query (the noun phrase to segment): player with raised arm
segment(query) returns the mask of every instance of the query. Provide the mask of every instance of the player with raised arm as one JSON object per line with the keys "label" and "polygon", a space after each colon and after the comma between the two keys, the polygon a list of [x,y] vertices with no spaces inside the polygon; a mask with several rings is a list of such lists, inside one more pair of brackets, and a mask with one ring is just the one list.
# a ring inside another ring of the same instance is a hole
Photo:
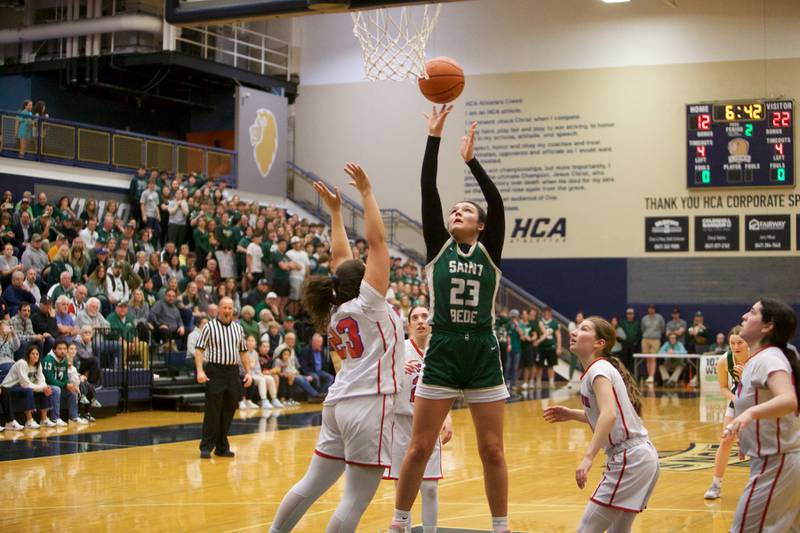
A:
{"label": "player with raised arm", "polygon": [[487,202],[486,212],[474,202],[460,201],[450,208],[445,226],[437,184],[438,151],[445,121],[453,106],[444,105],[438,110],[434,107],[428,118],[428,140],[421,173],[422,221],[427,258],[426,273],[429,287],[432,318],[432,334],[416,394],[411,441],[399,475],[394,516],[389,530],[401,531],[409,527],[410,510],[420,487],[427,463],[435,446],[442,426],[455,398],[462,394],[469,405],[476,431],[479,453],[483,466],[485,490],[492,517],[492,530],[497,533],[508,532],[508,476],[503,443],[504,406],[508,393],[504,381],[498,343],[493,330],[495,310],[494,305],[501,276],[499,268],[504,240],[505,218],[503,202],[499,192],[474,155],[474,140],[477,123],[473,123],[461,143],[461,155],[478,183]]}
{"label": "player with raised arm", "polygon": [[[395,422],[392,449],[392,463],[383,478],[397,480],[411,437],[416,391],[431,332],[428,309],[419,305],[411,309],[408,320],[408,331],[409,337],[405,342],[405,370],[401,383],[401,389],[397,396],[395,406]],[[447,443],[452,437],[452,421],[448,414],[426,467],[421,485],[423,533],[436,533],[438,517],[438,481],[443,478],[441,458],[441,446]]]}
{"label": "player with raised arm", "polygon": [[605,448],[607,459],[602,479],[590,498],[578,528],[579,533],[618,533],[629,532],[638,513],[644,510],[657,482],[659,474],[658,455],[640,418],[641,396],[633,378],[617,358],[609,356],[617,338],[613,326],[601,317],[592,316],[585,319],[570,335],[570,350],[575,353],[585,370],[581,377],[580,393],[583,409],[571,409],[558,405],[545,408],[544,417],[550,423],[574,420],[588,424],[594,434],[576,471],[576,481],[579,488],[584,488],[595,457],[601,448]]}
{"label": "player with raised arm", "polygon": [[348,163],[345,170],[363,197],[365,234],[370,249],[366,265],[352,256],[342,217],[342,198],[337,188],[332,192],[320,181],[314,187],[331,212],[332,270],[336,274],[329,276],[311,276],[303,286],[303,304],[310,314],[317,331],[327,330],[330,344],[342,360],[342,366],[325,400],[322,413],[322,425],[311,462],[305,476],[283,497],[270,530],[274,533],[291,531],[311,505],[335,483],[344,472],[346,480],[344,494],[327,527],[327,532],[353,532],[377,490],[385,468],[390,467],[395,398],[403,369],[403,355],[398,340],[402,334],[399,317],[384,298],[389,284],[389,255],[382,218],[367,175],[357,164]]}
{"label": "player with raised arm", "polygon": [[761,298],[742,318],[740,335],[750,348],[750,355],[744,367],[734,401],[735,418],[727,425],[723,438],[731,439],[738,434],[740,453],[749,457],[750,477],[737,505],[731,532],[800,532],[800,421],[798,403],[800,396],[800,359],[797,353],[786,345],[796,334],[797,316],[790,306],[773,299]]}

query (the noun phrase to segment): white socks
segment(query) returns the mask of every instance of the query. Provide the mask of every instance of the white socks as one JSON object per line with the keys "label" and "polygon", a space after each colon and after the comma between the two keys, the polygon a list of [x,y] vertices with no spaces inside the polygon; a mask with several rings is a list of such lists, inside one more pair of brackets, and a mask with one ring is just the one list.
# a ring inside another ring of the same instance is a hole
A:
{"label": "white socks", "polygon": [[495,533],[504,533],[509,531],[508,520],[508,516],[502,517],[492,517],[492,531]]}

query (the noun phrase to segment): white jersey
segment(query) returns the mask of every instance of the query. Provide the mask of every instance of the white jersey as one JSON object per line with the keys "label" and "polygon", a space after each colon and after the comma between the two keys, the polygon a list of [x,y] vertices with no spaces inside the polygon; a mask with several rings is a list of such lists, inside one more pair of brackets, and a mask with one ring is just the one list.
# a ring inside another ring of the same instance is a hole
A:
{"label": "white jersey", "polygon": [[399,317],[382,295],[365,281],[361,281],[359,296],[342,304],[333,312],[328,336],[331,349],[337,352],[342,361],[342,366],[328,392],[324,405],[332,405],[341,400],[360,396],[383,395],[395,395],[398,391],[403,370],[404,357],[400,352],[402,345],[398,346],[399,324]]}
{"label": "white jersey", "polygon": [[[779,418],[755,420],[742,430],[739,436],[740,451],[750,457],[761,457],[800,451],[800,417],[795,413],[790,413]],[[735,412],[740,414],[750,407],[772,400],[773,395],[767,386],[767,381],[772,372],[785,371],[791,380],[792,374],[791,367],[783,352],[778,347],[768,347],[752,355],[747,361],[737,390],[734,402]]]}
{"label": "white jersey", "polygon": [[401,388],[395,401],[395,415],[413,416],[414,398],[423,363],[424,351],[420,349],[412,339],[405,340],[404,363],[405,367],[401,375]]}
{"label": "white jersey", "polygon": [[581,377],[581,400],[586,415],[593,432],[600,414],[600,409],[592,386],[595,379],[601,375],[611,382],[617,410],[617,417],[608,438],[608,443],[605,448],[607,454],[611,455],[616,447],[624,442],[632,439],[647,438],[648,434],[630,400],[622,376],[610,362],[603,358],[598,358],[590,364]]}

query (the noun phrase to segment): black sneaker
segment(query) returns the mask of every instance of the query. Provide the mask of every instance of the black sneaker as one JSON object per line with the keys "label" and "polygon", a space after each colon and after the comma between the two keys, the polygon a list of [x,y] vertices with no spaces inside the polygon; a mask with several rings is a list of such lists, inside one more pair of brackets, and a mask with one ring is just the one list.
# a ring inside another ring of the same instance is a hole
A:
{"label": "black sneaker", "polygon": [[235,457],[235,453],[230,450],[224,451],[218,451],[218,450],[213,453],[216,455],[222,457],[230,458]]}
{"label": "black sneaker", "polygon": [[210,459],[211,457],[211,453],[208,451],[201,451],[200,454],[200,458],[203,459]]}

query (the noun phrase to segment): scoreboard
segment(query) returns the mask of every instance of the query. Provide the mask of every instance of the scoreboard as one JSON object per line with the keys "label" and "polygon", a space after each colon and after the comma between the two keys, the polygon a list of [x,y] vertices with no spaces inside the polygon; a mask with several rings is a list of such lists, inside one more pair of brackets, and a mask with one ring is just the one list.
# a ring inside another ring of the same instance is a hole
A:
{"label": "scoreboard", "polygon": [[794,187],[793,146],[793,100],[757,100],[690,104],[686,106],[687,138],[687,188],[692,189],[759,187]]}

